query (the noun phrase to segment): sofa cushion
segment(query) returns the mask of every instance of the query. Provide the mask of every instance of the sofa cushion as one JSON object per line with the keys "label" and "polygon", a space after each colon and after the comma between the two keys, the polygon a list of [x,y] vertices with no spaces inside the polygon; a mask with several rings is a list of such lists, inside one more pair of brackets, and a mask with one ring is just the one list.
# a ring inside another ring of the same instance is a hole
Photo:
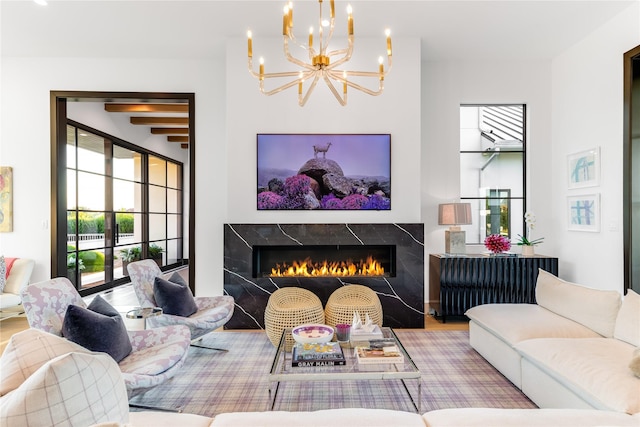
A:
{"label": "sofa cushion", "polygon": [[209,417],[195,414],[183,413],[175,413],[155,411],[147,411],[142,411],[130,412],[129,416],[130,422],[130,426],[134,427],[139,426],[168,427],[210,427],[214,419]]}
{"label": "sofa cushion", "polygon": [[28,377],[20,387],[0,399],[0,426],[85,426],[107,421],[128,422],[128,401],[125,385],[118,366],[108,355],[96,353],[92,354],[70,352],[57,357],[49,361]]}
{"label": "sofa cushion", "polygon": [[[4,258],[7,262],[7,279],[4,291],[14,294],[19,295],[21,291],[29,282],[36,262],[32,259],[26,258]],[[12,260],[12,265],[10,269],[9,261]]]}
{"label": "sofa cushion", "polygon": [[534,304],[486,304],[473,307],[464,314],[471,320],[512,346],[521,341],[534,338],[557,337],[577,338],[600,337],[597,333],[583,325],[561,316]]}
{"label": "sofa cushion", "polygon": [[639,295],[631,289],[629,289],[622,302],[616,321],[614,332],[614,338],[622,340],[637,347],[640,347],[640,295]]}
{"label": "sofa cushion", "polygon": [[91,302],[87,308],[69,304],[63,321],[62,332],[64,337],[90,350],[109,354],[118,363],[132,352],[132,346],[123,320],[118,312],[98,294]]}
{"label": "sofa cushion", "polygon": [[640,347],[636,348],[632,356],[632,358],[629,364],[629,367],[635,376],[640,378]]}
{"label": "sofa cushion", "polygon": [[291,412],[281,411],[259,412],[245,412],[223,413],[215,416],[212,427],[244,427],[249,426],[272,427],[292,426],[303,427],[330,426],[334,425],[378,427],[400,426],[407,427],[424,427],[423,419],[419,414],[400,411],[381,409],[347,408],[340,408],[336,409],[322,410],[310,412]]}
{"label": "sofa cushion", "polygon": [[495,426],[532,427],[551,426],[558,427],[633,426],[638,426],[638,418],[630,415],[611,411],[580,409],[513,409],[491,408],[451,408],[429,411],[423,415],[427,427],[480,427]]}
{"label": "sofa cushion", "polygon": [[589,327],[601,335],[609,338],[613,336],[616,319],[621,302],[621,295],[616,291],[599,290],[589,288],[565,281],[539,268],[536,289],[536,300],[539,305],[555,313]]}
{"label": "sofa cushion", "polygon": [[515,347],[522,357],[544,372],[550,375],[564,387],[572,391],[595,408],[607,408],[611,410],[630,413],[640,412],[640,379],[634,376],[627,366],[632,357],[634,347],[627,343],[611,338],[585,338],[581,339],[541,338],[519,342]]}
{"label": "sofa cushion", "polygon": [[20,386],[26,379],[47,362],[61,355],[71,352],[82,352],[91,353],[87,349],[63,338],[35,329],[31,328],[12,335],[0,359],[0,397]]}
{"label": "sofa cushion", "polygon": [[4,288],[6,283],[7,274],[6,273],[6,266],[5,257],[2,255],[0,255],[0,293],[4,292]]}
{"label": "sofa cushion", "polygon": [[167,280],[157,276],[154,280],[154,296],[159,306],[163,309],[163,313],[173,315],[184,317],[188,317],[197,312],[198,308],[195,301],[192,293],[186,282],[182,278],[179,274],[175,273]]}

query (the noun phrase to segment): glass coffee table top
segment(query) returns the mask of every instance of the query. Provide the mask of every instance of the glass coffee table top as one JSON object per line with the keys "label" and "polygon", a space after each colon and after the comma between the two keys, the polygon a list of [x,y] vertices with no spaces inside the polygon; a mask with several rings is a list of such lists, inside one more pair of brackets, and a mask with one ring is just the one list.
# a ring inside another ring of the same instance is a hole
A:
{"label": "glass coffee table top", "polygon": [[[292,352],[285,352],[285,337],[291,333],[291,329],[285,329],[276,352],[269,375],[270,410],[274,409],[280,382],[295,381],[307,382],[318,381],[345,380],[401,380],[417,412],[420,413],[421,388],[421,373],[392,329],[387,327],[381,327],[384,339],[393,339],[404,358],[404,363],[359,364],[357,360],[353,348],[348,344],[343,347],[343,351],[346,361],[344,365],[309,367],[292,366]],[[418,396],[415,400],[405,385],[405,380],[416,380],[418,385]]]}

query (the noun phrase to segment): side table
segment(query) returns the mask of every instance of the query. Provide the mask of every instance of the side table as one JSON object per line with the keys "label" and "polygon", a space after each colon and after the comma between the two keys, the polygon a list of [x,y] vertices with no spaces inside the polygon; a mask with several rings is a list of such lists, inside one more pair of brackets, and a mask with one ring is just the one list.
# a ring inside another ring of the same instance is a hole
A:
{"label": "side table", "polygon": [[157,316],[163,314],[162,308],[158,307],[138,307],[133,309],[126,312],[126,318],[131,319],[144,319],[144,329],[146,329],[146,323],[148,317]]}

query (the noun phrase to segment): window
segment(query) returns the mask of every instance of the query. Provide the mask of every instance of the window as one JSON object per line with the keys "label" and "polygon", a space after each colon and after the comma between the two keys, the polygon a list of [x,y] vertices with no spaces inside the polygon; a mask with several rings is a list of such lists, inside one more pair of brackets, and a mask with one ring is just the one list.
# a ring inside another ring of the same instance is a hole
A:
{"label": "window", "polygon": [[461,105],[460,110],[460,192],[462,201],[471,203],[472,209],[473,224],[467,227],[467,244],[480,244],[488,234],[500,234],[513,239],[522,234],[524,229],[524,208],[526,204],[525,183],[526,105]]}
{"label": "window", "polygon": [[182,164],[165,158],[68,119],[67,125],[66,164],[66,216],[67,230],[66,237],[67,276],[79,290],[109,287],[128,275],[126,267],[129,262],[145,258],[154,258],[160,267],[178,264],[183,260],[182,223],[183,190],[182,185]]}

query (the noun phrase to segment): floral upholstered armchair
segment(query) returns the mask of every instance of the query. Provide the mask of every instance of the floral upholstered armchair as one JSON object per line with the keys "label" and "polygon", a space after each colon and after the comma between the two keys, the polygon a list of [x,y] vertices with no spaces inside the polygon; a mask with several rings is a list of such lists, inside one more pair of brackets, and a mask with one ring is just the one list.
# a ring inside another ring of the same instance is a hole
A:
{"label": "floral upholstered armchair", "polygon": [[[126,331],[131,344],[131,352],[118,363],[123,376],[128,394],[130,398],[162,383],[175,375],[186,359],[191,339],[189,328],[182,326],[176,325],[138,331]],[[63,337],[63,324],[67,309],[71,305],[86,309],[87,305],[67,278],[56,278],[28,285],[22,291],[22,300],[30,327]]]}
{"label": "floral upholstered armchair", "polygon": [[[234,307],[234,299],[230,296],[193,297],[189,290],[189,296],[195,303],[196,311],[188,316],[182,316],[165,313],[161,315],[147,318],[147,323],[153,327],[171,325],[185,325],[190,328],[192,340],[199,340],[205,335],[226,324],[233,315]],[[157,265],[153,260],[148,259],[129,263],[128,272],[140,305],[144,307],[160,307],[154,293],[155,278],[162,278],[163,274]]]}

